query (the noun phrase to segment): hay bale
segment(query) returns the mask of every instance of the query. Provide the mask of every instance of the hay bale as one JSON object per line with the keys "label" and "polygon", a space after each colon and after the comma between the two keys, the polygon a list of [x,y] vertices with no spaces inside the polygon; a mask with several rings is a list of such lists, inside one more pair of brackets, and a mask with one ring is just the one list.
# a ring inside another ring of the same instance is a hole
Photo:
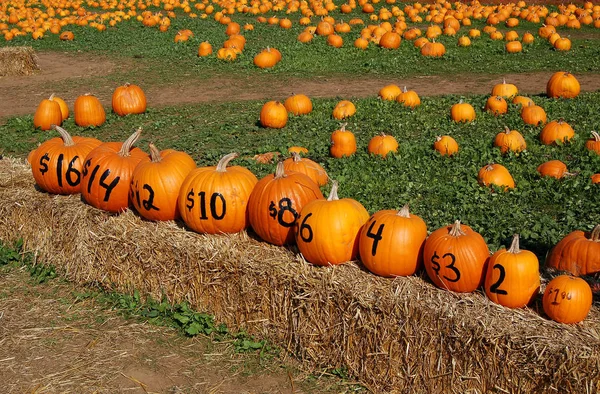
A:
{"label": "hay bale", "polygon": [[244,328],[253,334],[270,339],[301,360],[306,368],[336,368],[344,366],[373,392],[410,393],[597,393],[600,389],[600,311],[596,303],[585,322],[574,326],[562,325],[542,318],[538,310],[510,310],[493,304],[481,293],[459,295],[437,289],[418,277],[388,279],[376,277],[354,264],[327,268],[312,266],[288,249],[271,246],[250,237],[245,233],[225,236],[200,235],[185,230],[175,223],[153,223],[144,221],[131,212],[112,216],[81,203],[79,196],[55,196],[35,191],[29,168],[19,160],[0,160],[0,239],[6,242],[22,237],[25,245],[41,262],[53,264],[77,283],[98,283],[108,289],[129,292],[135,289],[158,298],[164,294],[173,302],[187,301],[197,309],[211,313],[234,329]]}
{"label": "hay bale", "polygon": [[6,76],[29,75],[40,69],[37,57],[32,47],[4,47],[0,49],[0,76]]}

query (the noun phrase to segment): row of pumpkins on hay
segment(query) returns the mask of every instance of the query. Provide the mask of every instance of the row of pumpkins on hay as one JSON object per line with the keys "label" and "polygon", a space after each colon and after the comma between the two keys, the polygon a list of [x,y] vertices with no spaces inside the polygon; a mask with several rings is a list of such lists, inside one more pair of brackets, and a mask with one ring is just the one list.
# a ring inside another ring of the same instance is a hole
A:
{"label": "row of pumpkins on hay", "polygon": [[[491,300],[506,307],[519,308],[528,305],[538,294],[540,287],[539,262],[533,253],[520,249],[516,235],[510,248],[497,251],[492,256],[483,237],[468,226],[457,221],[452,225],[435,230],[428,236],[425,221],[410,212],[407,206],[400,210],[382,210],[371,216],[358,200],[338,197],[338,184],[334,180],[329,196],[325,199],[319,188],[330,180],[325,171],[318,163],[301,156],[297,149],[292,150],[292,157],[278,163],[274,173],[259,180],[245,167],[228,165],[238,154],[226,154],[215,166],[199,167],[187,153],[169,149],[161,151],[150,143],[150,155],[133,146],[142,133],[140,128],[124,142],[102,142],[94,138],[72,136],[59,126],[52,126],[61,136],[46,141],[31,152],[28,158],[38,188],[54,194],[81,194],[84,201],[97,208],[116,213],[132,207],[146,220],[183,220],[190,230],[208,234],[235,233],[251,227],[260,238],[274,245],[296,244],[306,260],[314,264],[324,266],[341,264],[359,258],[372,273],[387,277],[412,275],[423,266],[433,283],[440,288],[458,292],[472,292],[482,285]],[[584,279],[564,275],[555,278],[547,285],[543,297],[543,308],[554,321],[574,323],[584,320],[592,306],[592,290]],[[591,274],[600,271],[600,224],[589,233],[575,231],[556,244],[547,260],[547,265],[577,275]]]}

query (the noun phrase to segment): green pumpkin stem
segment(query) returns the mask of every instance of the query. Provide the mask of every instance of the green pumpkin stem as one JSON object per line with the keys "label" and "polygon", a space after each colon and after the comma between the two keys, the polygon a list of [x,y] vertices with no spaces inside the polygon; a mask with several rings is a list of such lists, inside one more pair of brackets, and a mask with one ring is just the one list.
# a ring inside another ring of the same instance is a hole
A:
{"label": "green pumpkin stem", "polygon": [[454,236],[452,237],[457,237],[462,236],[467,234],[462,230],[460,220],[456,220],[454,224],[453,224],[449,233],[449,235]]}
{"label": "green pumpkin stem", "polygon": [[600,224],[597,224],[592,231],[590,236],[590,240],[596,242],[600,242]]}
{"label": "green pumpkin stem", "polygon": [[120,150],[119,150],[118,154],[123,157],[129,157],[130,153],[130,151],[135,143],[139,138],[142,132],[142,128],[140,126],[123,144]]}
{"label": "green pumpkin stem", "polygon": [[276,169],[274,176],[274,179],[280,179],[285,177],[288,175],[286,175],[283,161],[279,161],[277,164]]}
{"label": "green pumpkin stem", "polygon": [[75,145],[75,144],[70,134],[63,128],[57,125],[52,125],[52,126],[60,135],[64,142],[64,146],[71,146]]}
{"label": "green pumpkin stem", "polygon": [[410,218],[409,205],[407,204],[405,204],[402,209],[397,212],[397,216],[399,216],[405,218]]}
{"label": "green pumpkin stem", "polygon": [[151,159],[152,162],[155,163],[160,162],[162,159],[160,152],[156,146],[152,143],[149,143],[149,147]]}
{"label": "green pumpkin stem", "polygon": [[514,234],[512,242],[510,247],[508,250],[509,253],[517,254],[520,253],[519,236],[518,234]]}
{"label": "green pumpkin stem", "polygon": [[239,156],[239,154],[235,152],[233,152],[222,157],[219,161],[217,165],[216,170],[218,172],[227,172],[226,168],[229,162]]}
{"label": "green pumpkin stem", "polygon": [[327,201],[335,201],[339,200],[338,193],[337,194],[338,188],[338,182],[337,180],[333,180],[332,183],[332,187],[328,197]]}
{"label": "green pumpkin stem", "polygon": [[595,131],[591,131],[592,136],[593,138],[596,142],[600,142],[600,134]]}

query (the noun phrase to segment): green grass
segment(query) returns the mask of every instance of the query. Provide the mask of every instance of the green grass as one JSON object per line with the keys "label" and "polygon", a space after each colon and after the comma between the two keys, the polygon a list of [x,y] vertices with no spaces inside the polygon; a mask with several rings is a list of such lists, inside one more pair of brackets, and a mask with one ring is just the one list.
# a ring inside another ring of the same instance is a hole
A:
{"label": "green grass", "polygon": [[[288,76],[312,77],[338,75],[386,75],[400,77],[419,75],[472,74],[477,73],[496,74],[565,69],[573,73],[600,70],[600,47],[596,44],[600,38],[600,30],[588,25],[577,31],[559,28],[560,35],[572,36],[573,46],[570,52],[560,52],[553,50],[548,42],[538,37],[533,44],[524,46],[524,52],[517,54],[507,54],[504,49],[504,41],[492,41],[485,33],[478,39],[473,39],[472,47],[464,48],[457,46],[458,37],[467,33],[470,28],[483,28],[484,22],[473,20],[473,26],[461,28],[456,37],[441,36],[438,40],[446,45],[447,52],[443,59],[430,59],[423,57],[410,41],[404,41],[398,50],[386,50],[373,45],[364,51],[353,48],[353,42],[360,34],[361,26],[353,26],[351,33],[343,34],[344,46],[338,50],[327,45],[324,37],[317,37],[309,44],[299,43],[296,38],[304,27],[298,24],[299,14],[287,15],[294,23],[292,29],[284,30],[276,26],[258,23],[253,16],[236,14],[231,18],[241,24],[248,22],[255,24],[255,31],[243,32],[247,40],[246,48],[237,61],[230,63],[218,60],[215,56],[200,59],[196,54],[199,43],[207,39],[217,50],[227,38],[224,27],[211,17],[207,19],[192,19],[179,12],[167,33],[160,33],[157,28],[147,28],[133,18],[103,32],[89,27],[67,26],[62,30],[72,30],[76,37],[74,41],[60,41],[57,35],[48,34],[43,40],[34,41],[30,36],[16,38],[4,45],[30,45],[39,50],[68,51],[80,51],[98,55],[107,54],[135,61],[135,68],[123,71],[123,78],[134,77],[137,82],[159,78],[164,81],[185,78],[205,78],[216,73],[226,75],[231,73],[258,74],[265,73]],[[267,46],[276,47],[283,53],[283,60],[271,70],[260,70],[253,65],[253,56]],[[190,28],[196,34],[186,43],[173,43],[177,30]],[[360,17],[370,24],[367,15],[355,10],[352,14],[344,15],[337,11],[330,13],[336,20]],[[521,33],[529,31],[535,34],[541,25],[523,21],[516,30]],[[408,26],[419,26],[425,34],[426,24],[414,25],[409,21]],[[498,29],[506,33],[509,29],[499,24]],[[320,19],[313,16],[313,25]],[[160,10],[150,7],[153,12]],[[287,16],[280,12],[279,17]]]}
{"label": "green grass", "polygon": [[[214,165],[222,155],[236,150],[241,156],[232,163],[249,167],[259,178],[274,170],[274,164],[256,164],[252,158],[255,154],[270,151],[284,152],[292,145],[306,146],[310,151],[310,157],[323,165],[331,178],[340,181],[340,196],[357,199],[373,214],[376,210],[398,208],[409,202],[412,212],[425,219],[430,231],[459,219],[482,234],[493,250],[509,243],[512,234],[521,233],[523,246],[534,251],[541,257],[562,237],[574,229],[590,229],[600,221],[599,186],[591,184],[590,176],[600,171],[600,156],[587,151],[584,145],[592,130],[600,130],[600,121],[596,115],[600,110],[600,93],[586,93],[573,100],[554,100],[539,96],[533,99],[547,110],[548,120],[563,118],[574,127],[576,135],[572,142],[561,146],[544,146],[537,141],[541,127],[526,126],[522,121],[517,107],[510,105],[508,114],[497,118],[483,111],[486,96],[472,96],[464,98],[476,108],[477,120],[469,124],[456,124],[449,119],[449,107],[460,99],[456,96],[422,98],[422,105],[413,111],[391,102],[371,98],[354,101],[359,111],[348,122],[347,128],[355,133],[358,141],[358,153],[351,158],[333,159],[328,154],[330,133],[340,125],[330,114],[336,99],[314,99],[314,110],[310,115],[290,118],[286,127],[279,130],[261,128],[256,124],[261,102],[238,102],[153,109],[142,115],[121,118],[109,113],[106,125],[92,129],[78,128],[70,118],[63,126],[75,135],[93,135],[105,141],[123,140],[138,126],[144,126],[143,138],[137,145],[145,149],[151,140],[160,148],[173,148],[186,151],[201,165]],[[0,150],[10,155],[25,156],[31,149],[54,134],[32,130],[32,116],[10,118],[1,128]],[[516,181],[517,189],[506,192],[479,187],[476,177],[479,169],[489,162],[500,163],[507,167]],[[494,136],[505,126],[521,131],[529,145],[526,152],[504,156],[492,145]],[[399,152],[385,160],[368,155],[366,149],[369,139],[382,131],[397,137],[400,144]],[[552,159],[561,159],[576,176],[560,180],[540,178],[536,170],[538,165]],[[455,158],[442,157],[431,149],[434,137],[442,134],[450,134],[458,141],[461,150]]]}

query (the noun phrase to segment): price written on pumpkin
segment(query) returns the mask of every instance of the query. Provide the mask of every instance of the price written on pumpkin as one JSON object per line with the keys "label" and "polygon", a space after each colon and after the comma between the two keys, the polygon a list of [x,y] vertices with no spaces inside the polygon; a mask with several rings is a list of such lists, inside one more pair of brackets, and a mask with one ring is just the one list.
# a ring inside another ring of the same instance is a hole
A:
{"label": "price written on pumpkin", "polygon": [[313,240],[314,234],[312,228],[307,222],[309,218],[313,215],[312,213],[308,213],[303,219],[301,223],[300,224],[296,223],[296,234],[300,236],[300,237],[304,242],[309,243]]}
{"label": "price written on pumpkin", "polygon": [[[293,204],[290,198],[285,197],[280,199],[277,205],[272,200],[269,205],[269,216],[277,220],[278,223],[282,226],[288,228],[293,226],[300,214],[293,208]],[[285,215],[287,211],[290,215]]]}
{"label": "price written on pumpkin", "polygon": [[563,291],[562,292],[560,288],[552,288],[552,287],[548,290],[548,294],[550,294],[550,297],[554,297],[551,303],[553,305],[560,305],[561,302],[566,299],[571,301],[572,297],[571,293],[570,293]]}
{"label": "price written on pumpkin", "polygon": [[[109,177],[111,172],[110,169],[106,169],[101,175],[99,179],[98,185],[105,190],[103,201],[107,203],[110,199],[110,196],[115,187],[117,186],[121,178],[118,176],[113,179],[111,183],[106,183],[107,178]],[[87,185],[87,193],[90,194],[93,185],[101,165],[96,165],[90,174]],[[89,172],[89,168],[91,167],[91,159],[89,159],[84,163],[83,172],[83,177],[87,176]]]}
{"label": "price written on pumpkin", "polygon": [[373,239],[373,243],[371,249],[371,255],[374,256],[376,255],[378,246],[380,241],[382,240],[383,236],[382,236],[385,225],[386,224],[382,224],[377,228],[377,232],[375,234],[373,231],[376,221],[373,221],[369,227],[367,231],[366,236]]}
{"label": "price written on pumpkin", "polygon": [[[67,166],[67,170],[64,173],[64,179],[70,187],[74,187],[80,184],[81,178],[81,174],[79,170],[73,166],[75,165],[80,156],[75,156],[69,163]],[[64,154],[60,153],[57,159],[56,168],[57,184],[58,182],[59,187],[63,187],[63,174],[64,158]],[[40,159],[39,165],[40,165],[39,170],[43,177],[49,170],[48,162],[51,160],[47,152]]]}
{"label": "price written on pumpkin", "polygon": [[493,293],[501,295],[508,295],[508,292],[506,290],[500,289],[501,284],[504,282],[506,275],[506,271],[504,266],[500,264],[496,264],[493,266],[493,270],[498,270],[499,274],[498,278],[496,282],[490,286],[490,290],[489,288],[490,293]]}
{"label": "price written on pumpkin", "polygon": [[441,277],[449,281],[454,283],[459,281],[461,277],[461,274],[459,270],[455,265],[456,261],[455,255],[451,253],[446,253],[440,257],[437,253],[435,250],[431,259],[432,267],[438,277],[439,277],[442,266],[441,264],[444,264],[444,269],[452,272],[451,276],[446,276],[446,273]]}
{"label": "price written on pumpkin", "polygon": [[151,186],[147,184],[142,185],[142,190],[148,191],[147,192],[148,197],[142,200],[140,195],[139,182],[136,181],[131,191],[131,199],[135,201],[138,207],[142,207],[146,210],[149,211],[153,210],[160,211],[160,209],[154,205],[155,192]]}
{"label": "price written on pumpkin", "polygon": [[210,211],[210,218],[217,220],[221,220],[225,217],[227,210],[227,204],[224,196],[220,193],[216,192],[212,193],[209,199],[208,208],[207,207],[207,201],[206,192],[202,191],[195,193],[193,187],[188,193],[186,197],[186,207],[190,213],[194,209],[197,201],[199,206],[200,214],[199,220],[208,220],[209,218],[208,214]]}

